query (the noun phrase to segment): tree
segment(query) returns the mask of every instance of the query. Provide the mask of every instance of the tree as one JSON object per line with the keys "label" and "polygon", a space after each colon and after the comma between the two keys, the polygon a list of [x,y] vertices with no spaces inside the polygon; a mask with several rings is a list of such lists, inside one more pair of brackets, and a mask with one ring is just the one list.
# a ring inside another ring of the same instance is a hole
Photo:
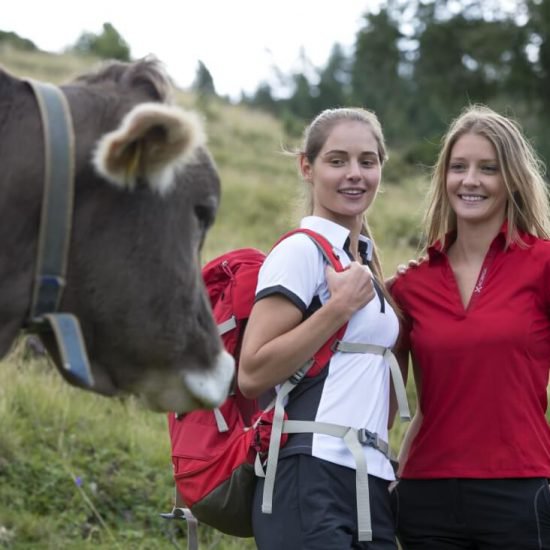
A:
{"label": "tree", "polygon": [[200,59],[198,63],[195,79],[192,85],[192,89],[200,95],[209,96],[215,96],[216,94],[213,78],[210,72],[204,63]]}
{"label": "tree", "polygon": [[16,49],[24,51],[37,51],[38,49],[34,43],[30,40],[19,36],[17,33],[5,31],[0,31],[0,44],[2,43],[9,44]]}
{"label": "tree", "polygon": [[252,98],[245,101],[248,104],[254,107],[264,110],[273,114],[277,114],[277,101],[273,98],[272,89],[269,83],[263,81],[258,87],[255,92]]}
{"label": "tree", "polygon": [[547,109],[550,105],[550,95],[548,91],[550,88],[550,3],[545,0],[528,0],[527,5],[529,12],[529,18],[527,26],[532,33],[529,45],[533,53],[535,72],[539,96]]}
{"label": "tree", "polygon": [[314,99],[316,112],[327,108],[342,106],[346,105],[350,101],[351,89],[349,62],[339,44],[335,44],[332,49],[329,59],[325,67],[320,72],[319,82],[317,86],[317,93]]}
{"label": "tree", "polygon": [[393,137],[403,137],[402,130],[408,126],[403,123],[402,118],[405,114],[405,103],[407,99],[406,80],[400,76],[400,67],[404,57],[399,47],[399,41],[403,36],[399,29],[399,23],[395,18],[388,7],[382,7],[378,13],[367,13],[364,17],[366,25],[358,32],[355,44],[355,54],[351,69],[351,78],[353,99],[355,103],[374,111],[382,122],[387,135]]}
{"label": "tree", "polygon": [[122,61],[130,61],[130,47],[111,23],[104,23],[102,33],[98,35],[88,32],[82,33],[72,49],[74,51],[81,54],[87,55],[91,54],[104,59],[116,59]]}

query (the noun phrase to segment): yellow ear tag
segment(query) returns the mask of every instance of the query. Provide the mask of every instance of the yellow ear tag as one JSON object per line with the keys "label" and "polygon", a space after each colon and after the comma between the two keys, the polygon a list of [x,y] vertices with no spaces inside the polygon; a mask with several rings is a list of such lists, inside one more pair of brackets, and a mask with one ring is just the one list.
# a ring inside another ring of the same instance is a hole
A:
{"label": "yellow ear tag", "polygon": [[136,141],[134,145],[133,150],[130,155],[128,162],[126,166],[126,177],[127,181],[134,181],[136,176],[140,165],[142,144],[141,141]]}

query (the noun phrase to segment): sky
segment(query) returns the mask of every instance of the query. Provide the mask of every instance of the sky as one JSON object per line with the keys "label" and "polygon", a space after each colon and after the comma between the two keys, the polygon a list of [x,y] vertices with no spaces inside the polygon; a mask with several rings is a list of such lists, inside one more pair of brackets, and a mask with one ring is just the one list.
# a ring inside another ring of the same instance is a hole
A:
{"label": "sky", "polygon": [[0,30],[11,31],[31,40],[42,50],[58,52],[75,43],[83,32],[102,33],[103,22],[110,22],[128,43],[133,59],[153,53],[163,62],[177,85],[183,88],[190,87],[195,77],[198,61],[202,61],[211,73],[217,93],[238,100],[242,91],[252,94],[263,80],[277,89],[276,67],[285,75],[301,68],[300,55],[301,50],[314,67],[322,67],[327,61],[334,43],[338,43],[351,54],[357,31],[363,26],[363,14],[379,6],[380,0],[342,0],[338,2],[319,0],[198,0],[191,2],[184,0],[92,0],[85,2],[74,0],[14,0],[1,7]]}

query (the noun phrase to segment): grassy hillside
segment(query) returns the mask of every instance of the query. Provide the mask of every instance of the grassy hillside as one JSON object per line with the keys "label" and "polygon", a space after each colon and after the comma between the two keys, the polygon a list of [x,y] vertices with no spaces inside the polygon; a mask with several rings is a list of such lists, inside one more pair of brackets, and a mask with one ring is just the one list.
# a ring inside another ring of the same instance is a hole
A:
{"label": "grassy hillside", "polygon": [[[186,529],[160,519],[157,513],[171,509],[172,482],[169,447],[165,416],[141,410],[132,400],[111,400],[77,390],[64,383],[45,359],[28,359],[22,340],[10,357],[0,364],[0,546],[16,550],[60,548],[67,549],[158,549],[184,547]],[[179,92],[178,101],[185,107],[201,109],[205,117],[211,150],[219,168],[223,185],[222,206],[216,224],[209,234],[204,253],[205,261],[224,251],[241,246],[253,246],[267,250],[280,234],[294,225],[299,217],[300,183],[293,158],[281,154],[282,146],[293,146],[293,141],[285,136],[280,122],[267,115],[214,101],[206,105],[198,103],[191,93]],[[409,174],[397,184],[403,169],[396,154],[385,169],[393,182],[385,184],[369,217],[388,274],[396,265],[417,254],[410,238],[416,235],[425,187],[421,175]],[[40,53],[22,53],[0,46],[0,64],[18,75],[58,82],[86,69],[97,61]],[[203,526],[201,530],[202,548],[227,550],[253,548],[251,542],[224,536]],[[403,427],[397,426],[392,435],[392,443],[397,446]]]}

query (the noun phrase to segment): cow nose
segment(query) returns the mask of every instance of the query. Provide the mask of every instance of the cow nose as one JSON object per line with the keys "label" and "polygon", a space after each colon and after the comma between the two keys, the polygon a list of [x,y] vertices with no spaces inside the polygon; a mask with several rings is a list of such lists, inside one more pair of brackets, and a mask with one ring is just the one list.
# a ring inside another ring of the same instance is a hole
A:
{"label": "cow nose", "polygon": [[228,395],[235,372],[235,362],[233,357],[226,351],[222,350],[218,356],[215,364],[213,368],[207,371],[203,370],[187,372],[183,374],[185,384],[192,395],[198,401],[206,408],[215,408],[222,404]]}

